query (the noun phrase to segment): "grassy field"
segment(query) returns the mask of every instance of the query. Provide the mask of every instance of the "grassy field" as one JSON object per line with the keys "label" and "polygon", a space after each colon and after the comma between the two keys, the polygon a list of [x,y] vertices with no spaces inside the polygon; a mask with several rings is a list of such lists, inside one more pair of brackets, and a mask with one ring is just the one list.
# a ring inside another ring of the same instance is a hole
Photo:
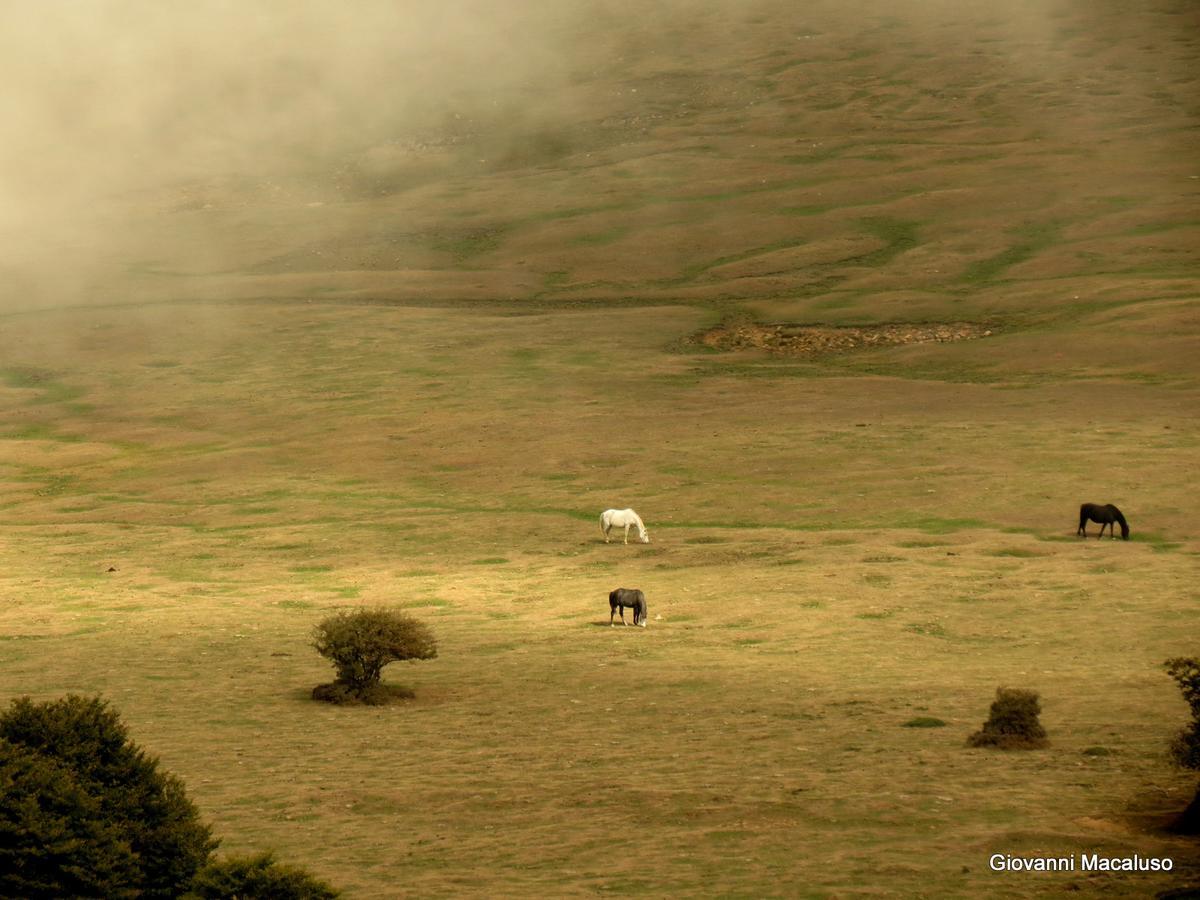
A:
{"label": "grassy field", "polygon": [[[450,137],[359,148],[322,180],[296,169],[208,177],[114,200],[125,248],[89,258],[86,246],[50,248],[88,268],[88,292],[34,302],[10,286],[0,312],[0,698],[99,692],[114,702],[137,740],[183,779],[228,852],[271,848],[358,896],[1031,896],[1078,892],[1137,897],[1200,880],[1200,848],[1160,828],[1195,792],[1196,777],[1170,767],[1165,748],[1188,714],[1161,661],[1199,652],[1194,491],[1198,444],[1196,66],[1200,36],[1192,6],[1160,0],[1132,13],[1115,3],[864,13],[835,4],[726,6],[637,25],[616,2],[552,93],[556,108],[585,110],[496,136],[482,117]],[[438,660],[386,670],[418,696],[394,708],[337,709],[308,699],[331,670],[309,645],[312,626],[331,610],[397,604],[429,623],[442,643]],[[712,326],[954,324],[986,324],[987,337],[808,355],[708,348],[694,339]],[[1050,749],[1010,754],[965,748],[1000,685],[1040,691]],[[1171,856],[1174,873],[995,873],[989,855],[1056,856]],[[1130,518],[1132,541],[1078,540],[1074,521],[1081,501],[1115,502]],[[597,516],[612,507],[635,506],[650,528],[651,545],[604,544]],[[608,629],[606,593],[620,585],[646,591],[649,628]]]}

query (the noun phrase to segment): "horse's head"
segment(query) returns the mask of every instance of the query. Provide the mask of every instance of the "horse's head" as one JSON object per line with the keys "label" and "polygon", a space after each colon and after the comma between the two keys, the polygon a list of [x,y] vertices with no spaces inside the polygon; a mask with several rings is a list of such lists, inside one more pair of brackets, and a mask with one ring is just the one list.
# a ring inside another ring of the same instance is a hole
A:
{"label": "horse's head", "polygon": [[650,543],[649,535],[647,530],[643,528],[639,535],[639,539],[641,543],[648,544]]}

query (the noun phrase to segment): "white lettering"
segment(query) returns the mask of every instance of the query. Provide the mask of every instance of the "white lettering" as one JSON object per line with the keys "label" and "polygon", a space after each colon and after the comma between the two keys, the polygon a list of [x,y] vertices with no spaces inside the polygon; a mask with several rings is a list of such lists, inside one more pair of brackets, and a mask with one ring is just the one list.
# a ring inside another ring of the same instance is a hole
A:
{"label": "white lettering", "polygon": [[1172,871],[1174,864],[1172,858],[1143,858],[1136,854],[1130,857],[1115,857],[1109,858],[1103,857],[1098,854],[1080,854],[1081,871]]}
{"label": "white lettering", "polygon": [[1075,871],[1075,861],[1073,857],[1052,858],[1044,857],[1025,858],[1009,856],[1005,854],[993,854],[989,859],[989,867],[994,871],[1011,871],[1015,872],[1026,871],[1034,872],[1051,871]]}

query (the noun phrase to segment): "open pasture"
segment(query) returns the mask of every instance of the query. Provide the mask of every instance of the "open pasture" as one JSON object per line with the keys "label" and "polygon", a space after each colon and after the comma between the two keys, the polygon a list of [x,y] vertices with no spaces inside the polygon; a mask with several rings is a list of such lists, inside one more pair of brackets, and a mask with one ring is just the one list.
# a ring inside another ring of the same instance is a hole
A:
{"label": "open pasture", "polygon": [[[1030,896],[1077,893],[1137,897],[1200,880],[1198,846],[1159,827],[1194,794],[1196,777],[1171,768],[1165,750],[1188,711],[1160,663],[1198,652],[1196,470],[1200,435],[1195,124],[1200,35],[1189,3],[819,3],[515,4],[500,41],[485,3],[471,40],[387,30],[369,18],[396,5],[362,2],[360,25],[316,2],[294,12],[323,39],[292,59],[249,27],[222,33],[223,99],[210,110],[160,72],[136,79],[139,41],[196,60],[195,29],[123,23],[121,75],[159,87],[105,125],[98,105],[49,142],[0,223],[7,250],[0,306],[0,698],[99,692],[114,702],[136,740],[181,776],[228,853],[270,848],[357,896]],[[332,610],[398,604],[432,626],[442,645],[438,660],[384,670],[417,698],[394,708],[333,708],[308,698],[331,669],[308,644],[313,625]],[[1023,754],[966,749],[1000,685],[1040,691],[1051,747]],[[988,856],[1066,856],[1171,856],[1173,873],[997,873]],[[1079,503],[1116,503],[1133,529],[1130,542],[1076,538]],[[604,544],[597,518],[606,508],[636,508],[653,543]],[[648,628],[608,628],[607,594],[620,585],[646,592]],[[68,73],[100,45],[90,23],[55,57]],[[49,148],[94,151],[102,191]],[[56,111],[107,65],[34,98]],[[310,109],[279,72],[331,87]],[[329,65],[327,33],[354,49],[355,66]],[[1,175],[30,137],[14,127]]]}
{"label": "open pasture", "polygon": [[[1102,379],[1022,386],[814,376],[773,379],[711,373],[708,354],[661,349],[705,319],[691,307],[620,308],[534,314],[305,304],[74,311],[71,331],[48,328],[54,314],[9,319],[4,454],[5,525],[0,660],[7,695],[101,692],[118,706],[137,738],[183,778],[230,851],[270,846],[360,896],[610,892],[845,895],[872,886],[889,893],[1020,896],[1079,885],[1136,897],[1182,876],[998,874],[986,869],[990,853],[1170,855],[1183,870],[1195,865],[1194,845],[1153,832],[1155,817],[1186,802],[1193,780],[1169,768],[1164,747],[1187,710],[1158,664],[1195,649],[1195,530],[1182,499],[1198,435],[1178,404],[1191,394]],[[413,703],[385,709],[330,709],[307,698],[329,669],[308,645],[310,627],[328,611],[365,603],[400,604],[432,625],[443,644],[440,659],[384,672],[418,690]],[[1052,748],[1026,755],[965,749],[1000,684],[1040,690]],[[1116,500],[1132,523],[1131,542],[1074,538],[1077,500]],[[645,516],[653,544],[603,544],[597,512],[631,502]],[[647,592],[649,628],[607,628],[607,592],[620,584]],[[598,351],[619,338],[636,364],[613,370]],[[903,727],[920,716],[944,720],[943,728]]]}

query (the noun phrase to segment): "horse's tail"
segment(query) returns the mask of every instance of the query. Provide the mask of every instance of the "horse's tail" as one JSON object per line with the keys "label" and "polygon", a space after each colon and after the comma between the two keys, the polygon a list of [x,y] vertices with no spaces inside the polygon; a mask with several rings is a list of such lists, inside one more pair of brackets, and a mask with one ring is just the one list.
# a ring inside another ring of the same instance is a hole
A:
{"label": "horse's tail", "polygon": [[1116,519],[1122,530],[1122,537],[1124,541],[1129,539],[1130,530],[1125,518],[1118,508],[1112,506],[1112,511]]}
{"label": "horse's tail", "polygon": [[601,529],[603,534],[607,536],[607,532],[605,528],[605,522],[607,513],[602,513],[599,520]]}

